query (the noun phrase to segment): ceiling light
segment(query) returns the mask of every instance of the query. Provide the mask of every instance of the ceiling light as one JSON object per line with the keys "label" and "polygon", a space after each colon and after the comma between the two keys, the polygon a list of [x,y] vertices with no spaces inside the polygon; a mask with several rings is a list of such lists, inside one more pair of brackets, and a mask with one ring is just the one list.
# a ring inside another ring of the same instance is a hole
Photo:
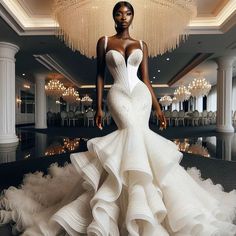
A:
{"label": "ceiling light", "polygon": [[170,58],[166,58],[166,61],[170,61]]}
{"label": "ceiling light", "polygon": [[189,99],[189,98],[191,94],[187,88],[183,85],[179,86],[174,92],[174,96],[176,97],[177,101],[182,102]]}
{"label": "ceiling light", "polygon": [[[131,31],[134,38],[138,38],[144,40],[149,46],[149,55],[153,57],[163,53],[169,50],[175,49],[186,36],[186,32],[185,30],[191,19],[197,15],[197,11],[196,0],[180,0],[176,1],[170,0],[130,0],[135,10],[135,14],[139,17],[135,17]],[[97,39],[103,35],[111,35],[114,31],[114,25],[112,20],[107,20],[107,16],[104,12],[111,14],[113,8],[117,0],[101,0],[97,1],[87,0],[55,0],[53,6],[53,14],[60,27],[59,34],[65,41],[68,46],[72,48],[72,50],[77,50],[84,55],[91,58],[96,56],[96,47]],[[95,16],[100,16],[96,18]]]}
{"label": "ceiling light", "polygon": [[161,97],[159,101],[162,106],[169,106],[172,102],[172,98],[170,96],[166,96],[166,95],[162,97]]}
{"label": "ceiling light", "polygon": [[162,70],[158,69],[158,73],[162,72],[160,71]]}

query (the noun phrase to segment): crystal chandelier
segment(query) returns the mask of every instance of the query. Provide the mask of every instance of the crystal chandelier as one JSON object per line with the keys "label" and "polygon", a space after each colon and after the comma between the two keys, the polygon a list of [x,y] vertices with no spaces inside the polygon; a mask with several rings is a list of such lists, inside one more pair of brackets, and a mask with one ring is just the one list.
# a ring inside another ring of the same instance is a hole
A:
{"label": "crystal chandelier", "polygon": [[86,106],[91,106],[91,105],[93,101],[93,99],[87,95],[86,95],[81,99],[81,103]]}
{"label": "crystal chandelier", "polygon": [[72,87],[68,87],[64,92],[62,95],[63,96],[63,100],[64,100],[69,103],[73,103],[77,102],[78,97],[79,99],[79,95],[78,91],[77,91]]}
{"label": "crystal chandelier", "polygon": [[174,92],[174,95],[176,98],[178,102],[182,102],[189,99],[190,95],[191,95],[188,89],[183,85],[179,86]]}
{"label": "crystal chandelier", "polygon": [[[132,30],[130,29],[132,37],[138,39],[142,39],[148,44],[150,56],[155,56],[159,54],[162,54],[168,50],[172,50],[178,46],[181,40],[186,38],[186,34],[185,29],[189,22],[197,13],[196,0],[130,0],[129,2],[133,5],[135,13]],[[96,44],[98,39],[104,35],[112,35],[115,33],[114,26],[114,22],[112,18],[112,10],[117,1],[118,0],[54,0],[53,10],[53,14],[60,27],[58,35],[63,38],[66,44],[74,50],[77,50],[84,55],[91,58],[96,56]]]}
{"label": "crystal chandelier", "polygon": [[178,101],[176,97],[174,96],[172,99],[172,103],[174,104],[178,103]]}
{"label": "crystal chandelier", "polygon": [[56,97],[54,98],[59,98],[61,95],[62,97],[62,95],[66,88],[64,87],[63,83],[62,83],[58,80],[56,79],[52,79],[54,80],[50,80],[45,86],[46,95]]}
{"label": "crystal chandelier", "polygon": [[162,97],[161,97],[159,101],[162,106],[169,106],[172,102],[172,98],[170,96],[166,96],[166,95]]}
{"label": "crystal chandelier", "polygon": [[189,85],[188,88],[190,92],[193,97],[201,97],[206,96],[209,92],[211,88],[211,86],[209,82],[204,78],[202,76],[198,76],[200,77],[194,79]]}

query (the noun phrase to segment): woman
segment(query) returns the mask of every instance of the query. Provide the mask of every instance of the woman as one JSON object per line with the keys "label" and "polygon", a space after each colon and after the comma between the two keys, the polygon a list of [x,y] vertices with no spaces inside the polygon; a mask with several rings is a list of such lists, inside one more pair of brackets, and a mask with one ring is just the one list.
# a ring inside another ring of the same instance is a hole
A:
{"label": "woman", "polygon": [[[114,6],[113,15],[116,26],[117,34],[111,37],[102,37],[97,44],[98,59],[97,94],[98,107],[96,117],[96,125],[102,129],[101,122],[102,111],[101,107],[104,71],[106,64],[114,79],[114,84],[110,90],[107,98],[109,109],[118,127],[116,131],[106,136],[89,140],[87,152],[71,154],[71,160],[72,164],[62,168],[55,166],[50,167],[49,174],[45,179],[40,173],[28,174],[21,189],[11,188],[4,193],[0,202],[1,209],[1,223],[16,222],[15,229],[31,236],[44,235],[52,236],[57,235],[80,235],[80,233],[103,236],[108,235],[133,235],[154,236],[177,235],[185,236],[236,235],[236,226],[231,223],[235,216],[236,192],[225,193],[209,181],[203,181],[196,175],[196,171],[192,170],[195,180],[178,164],[182,156],[173,143],[161,137],[149,129],[148,122],[152,103],[161,121],[162,127],[166,125],[165,119],[160,109],[148,79],[147,60],[147,47],[145,43],[130,38],[128,30],[134,15],[133,7],[128,2],[119,2]],[[137,69],[140,69],[142,82],[137,77]]]}

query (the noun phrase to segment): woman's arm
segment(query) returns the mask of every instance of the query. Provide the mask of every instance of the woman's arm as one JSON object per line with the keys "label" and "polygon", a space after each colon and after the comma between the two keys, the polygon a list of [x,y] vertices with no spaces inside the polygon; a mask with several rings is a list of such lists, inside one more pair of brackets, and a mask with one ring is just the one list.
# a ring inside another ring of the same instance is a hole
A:
{"label": "woman's arm", "polygon": [[162,111],[161,110],[159,103],[155,95],[154,91],[152,87],[149,79],[148,66],[148,50],[147,46],[145,42],[143,42],[143,59],[140,65],[141,78],[144,83],[145,83],[149,90],[151,94],[152,98],[152,104],[154,109],[155,109],[157,116],[158,116],[161,123],[160,127],[162,128],[166,128],[166,120],[164,115]]}
{"label": "woman's arm", "polygon": [[103,115],[102,106],[102,101],[104,85],[105,64],[105,51],[104,47],[105,41],[105,37],[103,37],[99,39],[97,43],[97,49],[96,47],[97,53],[97,65],[96,84],[96,95],[97,109],[95,117],[95,121],[98,128],[101,129],[102,129],[102,113]]}

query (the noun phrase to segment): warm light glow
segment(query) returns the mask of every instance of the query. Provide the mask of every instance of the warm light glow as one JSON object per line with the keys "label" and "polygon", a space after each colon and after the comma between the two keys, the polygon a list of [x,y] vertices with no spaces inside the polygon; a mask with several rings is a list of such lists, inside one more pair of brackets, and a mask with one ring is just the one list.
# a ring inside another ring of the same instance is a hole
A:
{"label": "warm light glow", "polygon": [[86,106],[90,106],[92,104],[93,100],[92,98],[91,98],[87,95],[85,95],[81,100],[82,104]]}
{"label": "warm light glow", "polygon": [[62,95],[63,96],[63,100],[64,100],[69,103],[74,103],[79,101],[78,98],[79,100],[79,95],[78,91],[77,91],[72,87],[68,87],[64,92]]}
{"label": "warm light glow", "polygon": [[174,96],[176,97],[177,101],[182,102],[189,99],[190,95],[191,95],[188,89],[183,85],[181,85],[181,86],[177,88],[174,92]]}
{"label": "warm light glow", "polygon": [[159,101],[162,106],[169,106],[172,102],[172,98],[170,96],[166,96],[166,95],[162,97],[161,97]]}
{"label": "warm light glow", "polygon": [[46,93],[48,96],[52,96],[56,98],[58,98],[62,95],[66,88],[64,87],[63,83],[62,83],[58,80],[56,79],[52,79],[54,80],[50,80],[45,86],[45,89]]}
{"label": "warm light glow", "polygon": [[30,89],[30,85],[24,84],[23,87],[27,89]]}
{"label": "warm light glow", "polygon": [[205,78],[204,79],[200,73],[199,76],[192,81],[188,86],[188,88],[191,94],[191,96],[196,97],[201,97],[206,96],[209,92],[211,88],[211,86],[208,81]]}

